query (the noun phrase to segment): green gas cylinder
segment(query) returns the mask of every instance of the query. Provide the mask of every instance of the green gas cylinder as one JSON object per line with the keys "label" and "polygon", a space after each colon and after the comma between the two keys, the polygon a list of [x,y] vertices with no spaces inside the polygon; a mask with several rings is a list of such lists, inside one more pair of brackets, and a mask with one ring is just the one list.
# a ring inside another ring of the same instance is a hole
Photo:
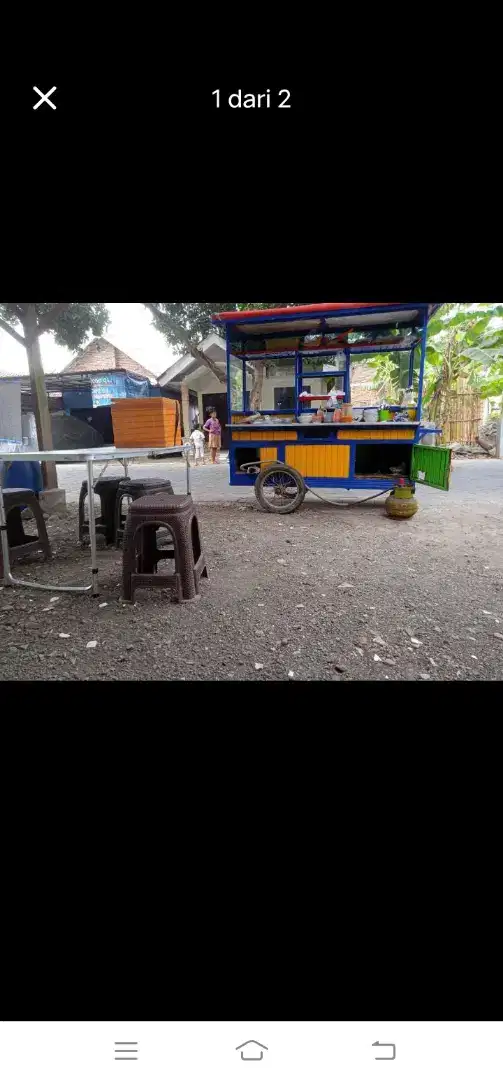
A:
{"label": "green gas cylinder", "polygon": [[418,504],[411,487],[405,484],[403,477],[385,501],[385,508],[387,515],[393,518],[408,518],[413,516],[418,510]]}

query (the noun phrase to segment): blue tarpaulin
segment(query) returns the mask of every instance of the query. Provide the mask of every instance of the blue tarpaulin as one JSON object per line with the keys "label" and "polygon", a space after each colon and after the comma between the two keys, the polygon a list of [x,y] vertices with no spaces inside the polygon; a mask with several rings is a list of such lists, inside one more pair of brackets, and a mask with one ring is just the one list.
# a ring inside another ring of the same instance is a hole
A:
{"label": "blue tarpaulin", "polygon": [[120,398],[139,397],[149,397],[149,379],[136,377],[128,374],[118,372],[93,375],[90,377],[92,400],[93,407],[110,406],[113,400]]}

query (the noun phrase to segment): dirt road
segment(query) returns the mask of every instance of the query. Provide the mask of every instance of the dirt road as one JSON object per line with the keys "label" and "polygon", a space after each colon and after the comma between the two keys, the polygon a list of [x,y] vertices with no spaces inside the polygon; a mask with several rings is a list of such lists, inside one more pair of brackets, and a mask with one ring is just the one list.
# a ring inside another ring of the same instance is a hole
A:
{"label": "dirt road", "polygon": [[[199,499],[201,525],[211,578],[199,603],[177,606],[160,591],[139,591],[135,607],[121,601],[121,555],[110,549],[100,552],[101,597],[63,595],[51,604],[52,594],[5,588],[0,591],[0,679],[229,680],[501,680],[503,672],[503,462],[457,462],[449,495],[426,489],[420,493],[421,511],[407,522],[388,520],[379,504],[339,509],[308,501],[295,515],[283,517],[261,513],[251,497],[242,502]],[[56,558],[49,566],[36,558],[15,563],[18,574],[41,581],[84,582],[89,564],[89,553],[78,548],[75,505],[63,517],[48,520]],[[182,490],[181,472],[174,489]]]}

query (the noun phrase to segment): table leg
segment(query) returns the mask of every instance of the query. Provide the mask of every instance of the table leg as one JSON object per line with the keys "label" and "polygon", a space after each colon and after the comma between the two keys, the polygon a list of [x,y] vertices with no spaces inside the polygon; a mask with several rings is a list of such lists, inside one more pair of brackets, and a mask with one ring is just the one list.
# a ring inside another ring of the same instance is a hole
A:
{"label": "table leg", "polygon": [[11,585],[10,561],[10,557],[7,533],[7,523],[3,497],[3,493],[0,473],[0,528],[1,546],[3,565],[3,579],[5,585]]}
{"label": "table leg", "polygon": [[94,501],[94,487],[93,464],[92,460],[87,460],[88,482],[89,521],[89,532],[91,556],[92,590],[92,595],[95,596],[99,595],[97,556],[96,533],[96,519]]}

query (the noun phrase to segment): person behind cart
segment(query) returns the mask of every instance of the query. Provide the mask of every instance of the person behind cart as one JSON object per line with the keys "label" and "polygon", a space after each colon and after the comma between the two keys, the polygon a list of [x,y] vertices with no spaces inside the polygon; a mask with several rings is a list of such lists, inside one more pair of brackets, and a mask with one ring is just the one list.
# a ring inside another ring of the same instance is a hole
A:
{"label": "person behind cart", "polygon": [[209,436],[209,445],[211,461],[213,464],[219,463],[219,453],[221,446],[221,426],[217,416],[216,410],[212,409],[209,417],[204,426],[204,431],[207,431]]}

